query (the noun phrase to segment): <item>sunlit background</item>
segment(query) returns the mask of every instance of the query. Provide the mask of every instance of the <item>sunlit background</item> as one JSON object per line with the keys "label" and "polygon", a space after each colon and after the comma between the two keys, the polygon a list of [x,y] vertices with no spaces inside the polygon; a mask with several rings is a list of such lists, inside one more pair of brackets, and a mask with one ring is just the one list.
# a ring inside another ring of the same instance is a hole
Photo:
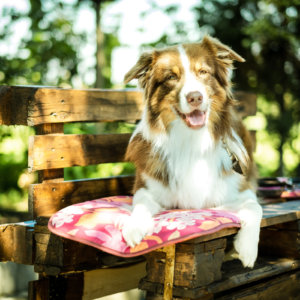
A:
{"label": "sunlit background", "polygon": [[[57,86],[67,88],[124,88],[122,80],[125,73],[135,62],[140,53],[153,47],[158,47],[178,43],[199,41],[204,34],[211,34],[230,46],[246,59],[246,63],[237,64],[233,76],[234,88],[256,93],[258,97],[258,110],[256,116],[249,117],[244,121],[249,129],[256,130],[257,144],[255,156],[260,176],[300,176],[300,22],[300,8],[299,1],[212,0],[208,1],[184,0],[122,0],[116,1],[80,0],[0,0],[0,85],[38,85]],[[0,126],[0,209],[27,211],[27,188],[35,179],[35,175],[27,173],[27,145],[29,135],[33,133],[33,129],[21,126],[17,127]],[[96,177],[130,173],[134,171],[133,166],[126,164],[106,164],[108,165],[70,168],[65,173],[65,179]],[[65,133],[95,133],[111,131],[131,132],[135,126],[128,124],[75,124],[66,126]]]}
{"label": "sunlit background", "polygon": [[[91,87],[120,88],[124,87],[122,81],[124,74],[135,62],[140,53],[152,47],[161,47],[174,43],[199,41],[206,32],[217,37],[240,53],[248,61],[243,64],[238,64],[233,77],[235,88],[253,92],[258,95],[258,111],[256,116],[248,118],[245,122],[249,128],[257,131],[257,147],[255,156],[259,169],[260,176],[299,176],[300,145],[299,102],[300,92],[299,75],[300,69],[299,6],[293,3],[298,1],[233,1],[218,0],[212,1],[148,0],[121,0],[117,1],[77,0],[1,0],[0,5],[0,84],[17,85],[38,85],[57,86],[69,88],[87,88]],[[8,175],[0,178],[0,206],[17,206],[20,198],[26,199],[26,189],[34,177],[26,173],[27,159],[27,145],[28,137],[32,132],[30,128],[0,126],[0,173]],[[131,171],[125,165],[83,168],[74,168],[66,173],[66,178],[81,177],[94,177]],[[92,132],[111,130],[108,125],[100,128],[93,124],[70,125],[65,131],[68,133]],[[116,130],[130,131],[134,128],[120,125]],[[26,205],[25,201],[18,209],[24,209]]]}

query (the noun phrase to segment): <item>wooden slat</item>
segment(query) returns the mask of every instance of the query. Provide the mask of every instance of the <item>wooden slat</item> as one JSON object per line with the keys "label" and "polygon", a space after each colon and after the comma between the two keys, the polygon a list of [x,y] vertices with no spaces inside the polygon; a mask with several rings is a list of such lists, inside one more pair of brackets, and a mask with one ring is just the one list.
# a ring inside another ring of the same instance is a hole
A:
{"label": "wooden slat", "polygon": [[[300,267],[300,261],[291,259],[267,259],[260,259],[253,269],[241,268],[241,264],[237,261],[226,262],[223,268],[223,276],[222,280],[217,281],[206,286],[201,286],[189,289],[185,287],[174,286],[173,291],[173,295],[184,299],[222,299],[219,295],[231,295],[229,297],[224,296],[224,299],[245,299],[243,298],[236,297],[235,291],[231,294],[231,289],[246,286],[253,283],[251,290],[255,287],[254,283],[264,279],[265,280],[269,278],[274,278],[273,276],[284,274],[298,274],[297,271]],[[163,293],[163,284],[147,281],[145,277],[140,284],[140,288],[144,289],[153,293],[158,297]],[[283,288],[277,299],[282,299],[286,294]],[[273,297],[259,298],[267,300],[274,299]],[[250,297],[244,300],[257,299]],[[296,289],[299,290],[300,286]],[[297,282],[293,282],[294,285]]]}
{"label": "wooden slat", "polygon": [[45,123],[92,121],[117,121],[136,120],[140,118],[143,105],[142,97],[140,92],[136,90],[80,90],[58,89],[38,89],[35,94],[33,99],[30,103],[28,114],[28,124],[33,125]]}
{"label": "wooden slat", "polygon": [[146,274],[146,269],[145,262],[144,262],[130,266],[119,268],[103,269],[95,270],[84,273],[84,277],[83,300],[90,300],[112,294],[125,291],[132,289],[137,288],[139,282]]}
{"label": "wooden slat", "polygon": [[[91,121],[95,122],[100,121],[128,121],[137,120],[140,118],[143,107],[142,93],[136,89],[126,90],[106,90],[94,89],[84,90],[66,89],[31,86],[0,86],[0,124],[11,125],[26,125],[33,126],[46,123],[87,122]],[[253,93],[235,92],[235,97],[241,102],[237,108],[242,117],[255,114],[256,110],[256,97]]]}
{"label": "wooden slat", "polygon": [[26,222],[18,223],[4,224],[0,225],[0,261],[12,261],[17,263],[26,264],[33,264],[33,254],[32,250],[33,244],[33,231],[34,221],[28,221]]}
{"label": "wooden slat", "polygon": [[[62,168],[60,169],[54,169],[40,170],[38,173],[38,182],[41,183],[45,182],[62,181],[64,180],[64,169]],[[41,135],[62,134],[64,133],[64,124],[62,123],[57,123],[53,124],[42,124],[35,127],[36,133],[36,134]]]}
{"label": "wooden slat", "polygon": [[28,108],[29,100],[28,102],[29,93],[24,93],[20,98],[20,94],[15,92],[19,89],[15,87],[5,86],[0,86],[0,125],[4,124],[5,125],[27,125]]}
{"label": "wooden slat", "polygon": [[274,204],[267,205],[263,206],[263,218],[261,223],[261,227],[265,227],[274,225],[282,223],[294,221],[300,219],[300,200],[296,200],[294,201],[290,201]]}
{"label": "wooden slat", "polygon": [[109,178],[95,179],[55,182],[40,184],[34,184],[29,187],[29,205],[34,214],[33,217],[42,216],[50,216],[57,211],[67,206],[85,201],[113,195],[129,195],[131,192],[134,180],[134,176],[121,176]]}
{"label": "wooden slat", "polygon": [[300,271],[296,272],[284,274],[280,276],[274,277],[270,277],[269,279],[255,285],[251,286],[245,288],[220,297],[214,298],[220,300],[233,300],[231,299],[246,300],[258,299],[261,300],[274,300],[291,299],[296,300],[300,299]]}
{"label": "wooden slat", "polygon": [[90,135],[50,135],[42,136],[38,135],[30,137],[29,148],[29,156],[28,163],[30,172],[38,170],[62,168],[74,166],[84,166],[102,163],[115,162],[120,162],[124,161],[124,157],[127,145],[131,134],[112,134]]}
{"label": "wooden slat", "polygon": [[90,271],[73,273],[54,277],[45,277],[36,281],[30,282],[29,295],[30,300],[68,299],[73,300],[90,300],[108,295],[125,291],[135,288],[137,288],[139,280],[145,275],[145,262],[122,267],[107,269],[98,269]]}
{"label": "wooden slat", "polygon": [[27,125],[32,126],[45,123],[59,123],[87,121],[117,121],[136,120],[140,118],[143,105],[142,94],[137,90],[106,90],[94,89],[84,90],[66,89],[31,86],[0,86],[0,124],[11,125]]}

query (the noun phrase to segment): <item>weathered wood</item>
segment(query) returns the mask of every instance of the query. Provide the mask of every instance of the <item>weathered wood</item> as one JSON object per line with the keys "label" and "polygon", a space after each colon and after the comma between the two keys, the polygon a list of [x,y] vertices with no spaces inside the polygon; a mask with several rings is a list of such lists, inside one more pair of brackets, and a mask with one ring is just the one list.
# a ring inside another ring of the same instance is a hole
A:
{"label": "weathered wood", "polygon": [[[64,179],[64,172],[63,168],[59,169],[52,169],[40,170],[38,173],[38,181],[39,183],[50,182],[63,181]],[[62,134],[63,134],[64,130],[64,124],[62,123],[57,123],[55,124],[42,124],[35,127],[36,133],[36,134],[41,135]],[[30,151],[30,147],[32,138],[30,138],[29,143],[29,153]],[[30,154],[28,160],[29,162],[30,160]]]}
{"label": "weathered wood", "polygon": [[0,261],[10,261],[29,265],[33,263],[33,231],[34,221],[27,221],[27,222],[7,224],[0,225]]}
{"label": "weathered wood", "polygon": [[300,258],[300,220],[292,222],[280,224],[276,226],[272,226],[261,229],[260,236],[259,250],[260,254],[265,255],[272,255],[278,257],[283,257]]}
{"label": "weathered wood", "polygon": [[[175,265],[174,274],[174,285],[188,288],[192,288],[209,284],[210,283],[221,278],[221,266],[223,261],[226,244],[226,239],[219,239],[197,244],[191,244],[181,243],[176,245]],[[165,276],[166,253],[159,251],[153,251],[146,256],[147,260],[147,281],[153,282],[164,283],[166,279]]]}
{"label": "weathered wood", "polygon": [[71,241],[49,233],[46,226],[36,226],[34,235],[35,241],[35,252],[34,267],[36,272],[55,276],[63,272],[66,272],[70,270],[76,271],[89,267],[101,267],[100,257],[102,252],[96,249],[77,242]]}
{"label": "weathered wood", "polygon": [[117,268],[95,270],[84,273],[84,281],[83,296],[83,300],[88,300],[103,296],[128,290],[135,288],[137,288],[139,282],[141,278],[145,276],[145,263],[144,262],[126,267]]}
{"label": "weathered wood", "polygon": [[164,279],[164,299],[167,300],[172,300],[173,298],[173,292],[172,294],[174,279],[175,257],[175,248],[176,248],[175,244],[166,247],[162,250],[164,251],[166,256],[165,259]]}
{"label": "weathered wood", "polygon": [[222,280],[218,282],[215,282],[208,286],[207,290],[212,293],[216,294],[222,292],[241,286],[250,284],[271,277],[296,270],[300,268],[300,260],[284,258],[266,258],[259,257],[253,269],[242,268],[241,263],[237,260],[224,263],[222,267],[222,274],[223,272]]}
{"label": "weathered wood", "polygon": [[20,98],[20,94],[17,92],[18,88],[9,86],[0,86],[0,125],[27,125],[27,120],[29,100],[28,95],[30,93],[24,93]]}
{"label": "weathered wood", "polygon": [[300,219],[300,200],[296,200],[294,201],[290,201],[279,203],[272,204],[263,206],[263,218],[261,223],[261,227],[271,226],[274,225],[282,223],[294,221]]}
{"label": "weathered wood", "polygon": [[142,94],[137,90],[105,90],[95,89],[83,90],[65,89],[44,87],[16,86],[0,86],[0,124],[11,125],[27,125],[32,126],[45,123],[59,123],[89,121],[107,121],[136,120],[140,118],[143,105]]}
{"label": "weathered wood", "polygon": [[73,271],[79,271],[100,268],[115,267],[144,261],[143,257],[124,258],[115,256],[101,251],[93,247],[88,246],[84,244],[60,237],[49,232],[47,225],[49,219],[44,217],[38,217],[34,230],[35,244],[35,252],[34,267],[36,272],[51,276],[55,276]]}
{"label": "weathered wood", "polygon": [[34,217],[41,216],[50,216],[54,213],[63,208],[70,205],[107,196],[122,195],[130,195],[134,180],[134,176],[118,176],[118,177],[95,179],[81,180],[72,181],[53,182],[31,185],[29,189],[29,205],[32,209]]}
{"label": "weathered wood", "polygon": [[213,299],[224,300],[230,300],[234,299],[243,300],[271,300],[269,299],[276,300],[288,299],[299,300],[300,298],[300,271],[296,272],[288,273],[265,281],[256,285],[252,286],[246,288],[223,296],[216,297]]}
{"label": "weathered wood", "polygon": [[[143,107],[142,93],[136,89],[118,90],[107,90],[93,89],[83,90],[52,88],[47,87],[13,86],[0,86],[0,124],[11,125],[26,125],[33,126],[46,123],[58,123],[90,121],[129,121],[141,119],[140,118]],[[256,97],[254,94],[242,92],[235,92],[235,96],[239,101],[237,111],[243,116],[255,114],[256,109],[255,102]]]}
{"label": "weathered wood", "polygon": [[[203,300],[210,299],[219,299],[223,295],[229,295],[226,299],[240,299],[237,295],[236,289],[252,284],[250,289],[255,289],[262,280],[266,280],[285,273],[290,274],[296,274],[300,267],[300,260],[288,259],[263,259],[261,258],[253,269],[242,268],[239,261],[231,261],[223,264],[222,269],[223,274],[222,279],[205,286],[200,286],[192,288],[173,286],[173,296],[182,299],[199,299]],[[150,297],[148,299],[156,299],[151,297],[158,296],[163,294],[163,283],[150,282],[145,278],[141,281],[139,287],[151,292]],[[266,300],[273,299],[272,297],[268,298],[261,298]],[[248,298],[252,300],[256,298]],[[279,300],[283,298],[275,298]],[[252,294],[253,297],[255,293]]]}
{"label": "weathered wood", "polygon": [[107,269],[98,269],[90,271],[81,272],[66,274],[54,277],[52,276],[47,276],[36,281],[30,282],[29,293],[29,300],[47,300],[54,299],[77,300],[90,300],[112,294],[129,290],[137,287],[139,281],[145,274],[145,262],[122,267]]}
{"label": "weathered wood", "polygon": [[100,135],[49,135],[41,136],[37,135],[30,138],[29,147],[29,170],[32,171],[47,169],[52,169],[69,167],[74,166],[84,166],[102,163],[115,162],[120,162],[124,161],[124,157],[130,136],[130,134],[104,134]]}

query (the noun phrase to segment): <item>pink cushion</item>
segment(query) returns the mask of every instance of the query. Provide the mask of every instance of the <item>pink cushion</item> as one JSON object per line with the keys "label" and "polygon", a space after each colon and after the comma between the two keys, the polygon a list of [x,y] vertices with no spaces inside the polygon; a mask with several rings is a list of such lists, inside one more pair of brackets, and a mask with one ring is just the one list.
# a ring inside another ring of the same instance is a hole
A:
{"label": "pink cushion", "polygon": [[213,233],[227,227],[240,227],[239,219],[234,215],[228,212],[224,211],[206,209],[198,210],[183,210],[177,209],[164,211],[154,216],[155,226],[153,234],[144,237],[141,243],[133,248],[129,247],[123,239],[121,225],[114,226],[115,220],[121,219],[130,215],[130,210],[132,201],[132,197],[128,196],[114,196],[85,202],[67,207],[54,214],[49,220],[48,227],[50,231],[60,236],[92,246],[112,254],[124,257],[129,257],[141,255],[164,246]]}

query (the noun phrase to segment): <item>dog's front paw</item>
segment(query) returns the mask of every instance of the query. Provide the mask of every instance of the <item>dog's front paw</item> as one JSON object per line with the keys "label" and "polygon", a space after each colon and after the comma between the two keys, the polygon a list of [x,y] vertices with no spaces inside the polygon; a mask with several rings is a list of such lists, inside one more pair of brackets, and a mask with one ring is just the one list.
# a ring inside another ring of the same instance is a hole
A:
{"label": "dog's front paw", "polygon": [[234,246],[235,248],[238,253],[238,257],[241,261],[244,267],[248,267],[253,268],[254,265],[257,257],[258,249],[258,239],[256,235],[254,234],[249,234],[249,232],[247,232],[246,228],[240,230],[236,237],[234,242]]}
{"label": "dog's front paw", "polygon": [[123,225],[122,231],[123,237],[128,245],[131,247],[133,247],[140,243],[144,237],[148,234],[152,234],[154,226],[154,223],[152,218],[141,219],[130,216]]}

